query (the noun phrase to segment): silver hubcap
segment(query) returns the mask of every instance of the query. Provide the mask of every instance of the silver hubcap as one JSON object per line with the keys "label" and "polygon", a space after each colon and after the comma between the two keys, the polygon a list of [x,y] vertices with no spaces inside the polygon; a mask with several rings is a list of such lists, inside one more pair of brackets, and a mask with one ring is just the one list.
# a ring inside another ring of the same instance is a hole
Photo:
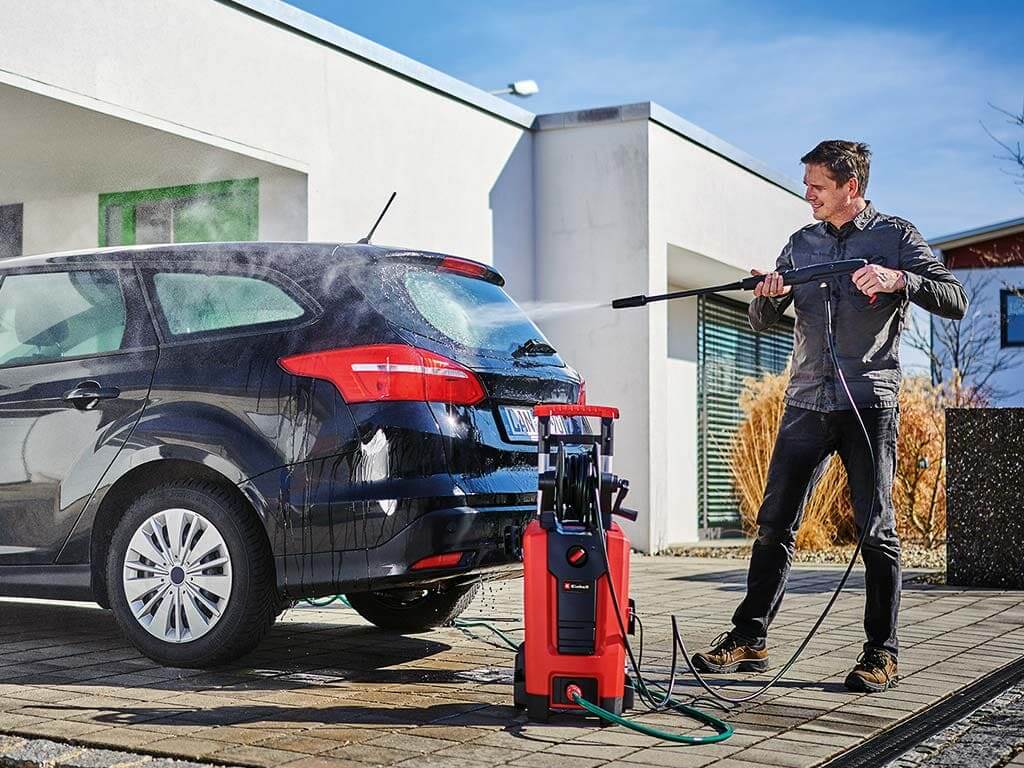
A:
{"label": "silver hubcap", "polygon": [[225,541],[215,526],[202,515],[186,509],[174,508],[156,513],[142,523],[131,538],[125,560],[122,579],[126,597],[134,617],[151,635],[167,642],[180,643],[196,640],[210,631],[223,614],[229,599],[232,582],[231,560]]}

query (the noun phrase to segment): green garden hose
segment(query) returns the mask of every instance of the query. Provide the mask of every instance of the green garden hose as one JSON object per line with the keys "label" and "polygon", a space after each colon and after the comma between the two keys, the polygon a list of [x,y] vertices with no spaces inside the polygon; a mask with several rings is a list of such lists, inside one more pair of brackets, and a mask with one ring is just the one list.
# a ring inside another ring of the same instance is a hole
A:
{"label": "green garden hose", "polygon": [[[618,715],[582,698],[581,694],[577,693],[571,697],[576,704],[591,713],[607,721],[655,738],[683,745],[703,745],[719,743],[731,737],[735,731],[729,724],[708,713],[674,700],[668,694],[663,701],[662,708],[677,711],[715,729],[717,733],[711,736],[689,736],[667,732]],[[520,645],[503,631],[487,621],[454,619],[450,625],[458,629],[484,628],[496,635],[513,651],[517,651]],[[327,598],[305,599],[304,602],[316,607],[324,607],[336,601],[350,608],[352,607],[343,594],[338,594]],[[651,684],[641,680],[638,684],[645,688]],[[660,684],[652,683],[661,689]]]}
{"label": "green garden hose", "polygon": [[702,745],[718,743],[727,740],[735,732],[729,724],[705,712],[670,699],[668,707],[714,728],[718,733],[712,736],[689,736],[667,732],[618,715],[588,701],[576,692],[571,698],[578,706],[607,721],[656,738],[684,745]]}

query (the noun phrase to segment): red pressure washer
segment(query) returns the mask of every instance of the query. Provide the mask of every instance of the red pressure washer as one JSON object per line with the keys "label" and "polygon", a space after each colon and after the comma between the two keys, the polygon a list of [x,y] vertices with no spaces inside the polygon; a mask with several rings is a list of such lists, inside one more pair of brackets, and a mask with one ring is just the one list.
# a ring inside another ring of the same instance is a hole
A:
{"label": "red pressure washer", "polygon": [[[621,507],[630,483],[612,473],[613,425],[619,414],[616,408],[587,405],[541,405],[534,408],[538,423],[538,516],[527,525],[523,535],[525,640],[516,653],[513,702],[533,720],[546,721],[551,712],[586,710],[575,701],[580,697],[618,715],[633,706],[633,687],[625,682],[625,643],[620,626],[631,626],[632,602],[620,604],[622,611],[618,620],[608,580],[613,580],[615,595],[628,595],[630,540],[611,518],[615,514],[634,521],[638,513]],[[600,417],[600,434],[555,434],[551,428],[552,417]],[[607,552],[607,572],[603,547]]]}

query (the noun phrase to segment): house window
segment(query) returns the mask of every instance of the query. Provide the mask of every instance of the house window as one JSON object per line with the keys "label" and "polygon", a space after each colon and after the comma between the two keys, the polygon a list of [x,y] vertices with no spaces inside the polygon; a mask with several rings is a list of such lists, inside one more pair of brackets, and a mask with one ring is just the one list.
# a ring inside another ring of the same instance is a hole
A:
{"label": "house window", "polygon": [[1024,347],[1024,288],[1001,290],[1001,347]]}
{"label": "house window", "polygon": [[0,259],[10,258],[22,255],[23,206],[20,204],[0,205]]}
{"label": "house window", "polygon": [[258,238],[258,179],[254,178],[128,192],[101,194],[99,198],[99,245],[104,246],[167,243],[198,242],[251,241]]}
{"label": "house window", "polygon": [[746,304],[723,298],[709,296],[698,299],[698,478],[699,524],[702,539],[743,535],[740,508],[731,467],[730,452],[733,439],[744,418],[739,402],[745,379],[780,373],[787,367],[793,344],[793,320],[785,316],[770,329],[756,334],[750,327]]}

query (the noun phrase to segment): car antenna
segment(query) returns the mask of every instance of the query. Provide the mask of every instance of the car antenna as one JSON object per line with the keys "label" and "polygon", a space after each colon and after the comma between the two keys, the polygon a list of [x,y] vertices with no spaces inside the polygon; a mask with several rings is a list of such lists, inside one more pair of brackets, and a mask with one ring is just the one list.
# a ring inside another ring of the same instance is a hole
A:
{"label": "car antenna", "polygon": [[358,241],[358,244],[369,244],[372,237],[377,227],[387,212],[398,192],[392,192],[390,197],[368,235]]}

